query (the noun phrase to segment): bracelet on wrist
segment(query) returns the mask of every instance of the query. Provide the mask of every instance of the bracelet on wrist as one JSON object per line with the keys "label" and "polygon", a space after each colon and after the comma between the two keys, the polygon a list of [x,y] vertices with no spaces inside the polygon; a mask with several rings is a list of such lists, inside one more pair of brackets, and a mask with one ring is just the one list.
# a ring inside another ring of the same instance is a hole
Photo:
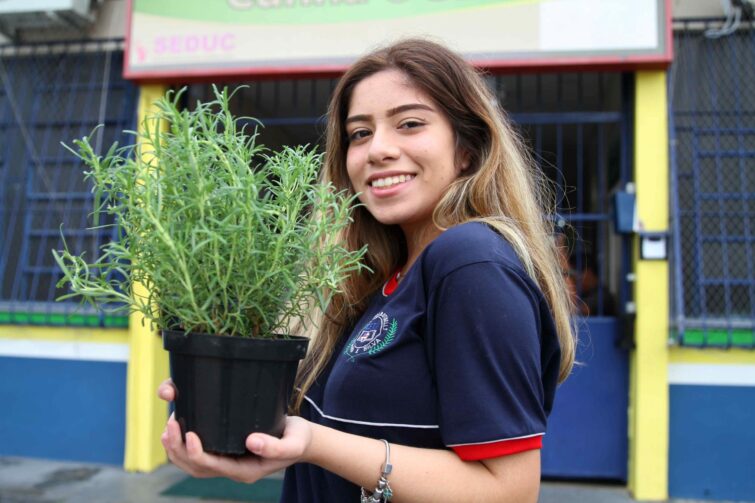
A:
{"label": "bracelet on wrist", "polygon": [[377,485],[372,494],[368,494],[366,490],[363,487],[361,488],[360,503],[388,503],[393,495],[392,490],[388,481],[388,476],[392,471],[392,465],[390,461],[390,445],[388,441],[384,439],[380,440],[385,444],[386,452],[386,456]]}

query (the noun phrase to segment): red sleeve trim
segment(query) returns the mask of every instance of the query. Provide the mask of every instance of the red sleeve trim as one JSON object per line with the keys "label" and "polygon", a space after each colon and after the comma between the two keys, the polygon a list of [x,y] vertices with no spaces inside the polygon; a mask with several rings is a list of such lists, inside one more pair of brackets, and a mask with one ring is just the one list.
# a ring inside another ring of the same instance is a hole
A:
{"label": "red sleeve trim", "polygon": [[488,459],[515,454],[521,452],[542,448],[542,435],[529,437],[481,444],[476,444],[457,446],[451,447],[462,460],[469,461]]}

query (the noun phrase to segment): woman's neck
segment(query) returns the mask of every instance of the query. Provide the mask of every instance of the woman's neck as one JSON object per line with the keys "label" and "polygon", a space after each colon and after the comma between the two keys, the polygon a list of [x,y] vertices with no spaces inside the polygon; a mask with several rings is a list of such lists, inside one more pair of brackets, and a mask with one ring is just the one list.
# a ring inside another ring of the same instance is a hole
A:
{"label": "woman's neck", "polygon": [[443,232],[432,223],[430,225],[426,225],[419,228],[402,227],[407,245],[407,260],[402,270],[402,275],[406,274],[427,245]]}

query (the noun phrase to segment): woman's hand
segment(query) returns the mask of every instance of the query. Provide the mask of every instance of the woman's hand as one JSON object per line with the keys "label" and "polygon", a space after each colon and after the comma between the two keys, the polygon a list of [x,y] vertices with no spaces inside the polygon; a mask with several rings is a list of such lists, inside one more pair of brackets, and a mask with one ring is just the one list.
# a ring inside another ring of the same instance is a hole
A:
{"label": "woman's hand", "polygon": [[166,401],[171,402],[175,400],[176,391],[175,387],[172,382],[172,379],[168,378],[161,383],[158,388],[158,397]]}
{"label": "woman's hand", "polygon": [[[187,432],[185,444],[182,439],[179,425],[172,414],[160,439],[171,462],[192,476],[197,478],[226,477],[239,482],[251,483],[302,460],[309,449],[312,434],[309,422],[299,417],[287,417],[283,437],[279,439],[262,433],[252,433],[246,440],[246,448],[257,456],[234,458],[215,455],[204,452],[200,438],[193,432]],[[158,397],[171,402],[175,397],[175,389],[170,380],[165,380],[158,389]]]}

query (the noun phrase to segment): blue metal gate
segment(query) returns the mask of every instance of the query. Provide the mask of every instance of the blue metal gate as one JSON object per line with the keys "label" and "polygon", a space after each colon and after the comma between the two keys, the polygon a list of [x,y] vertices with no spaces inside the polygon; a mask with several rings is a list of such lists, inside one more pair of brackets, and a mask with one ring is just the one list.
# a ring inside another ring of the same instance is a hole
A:
{"label": "blue metal gate", "polygon": [[569,379],[559,388],[542,450],[543,477],[626,480],[628,452],[628,350],[631,345],[632,315],[623,312],[628,303],[630,291],[627,284],[630,250],[630,238],[613,232],[611,198],[612,192],[625,190],[631,174],[631,142],[632,76],[617,74],[566,74],[501,77],[494,79],[505,108],[511,111],[515,122],[521,126],[543,168],[556,185],[563,234],[559,238],[566,250],[564,265],[578,300],[579,330],[578,363]]}

